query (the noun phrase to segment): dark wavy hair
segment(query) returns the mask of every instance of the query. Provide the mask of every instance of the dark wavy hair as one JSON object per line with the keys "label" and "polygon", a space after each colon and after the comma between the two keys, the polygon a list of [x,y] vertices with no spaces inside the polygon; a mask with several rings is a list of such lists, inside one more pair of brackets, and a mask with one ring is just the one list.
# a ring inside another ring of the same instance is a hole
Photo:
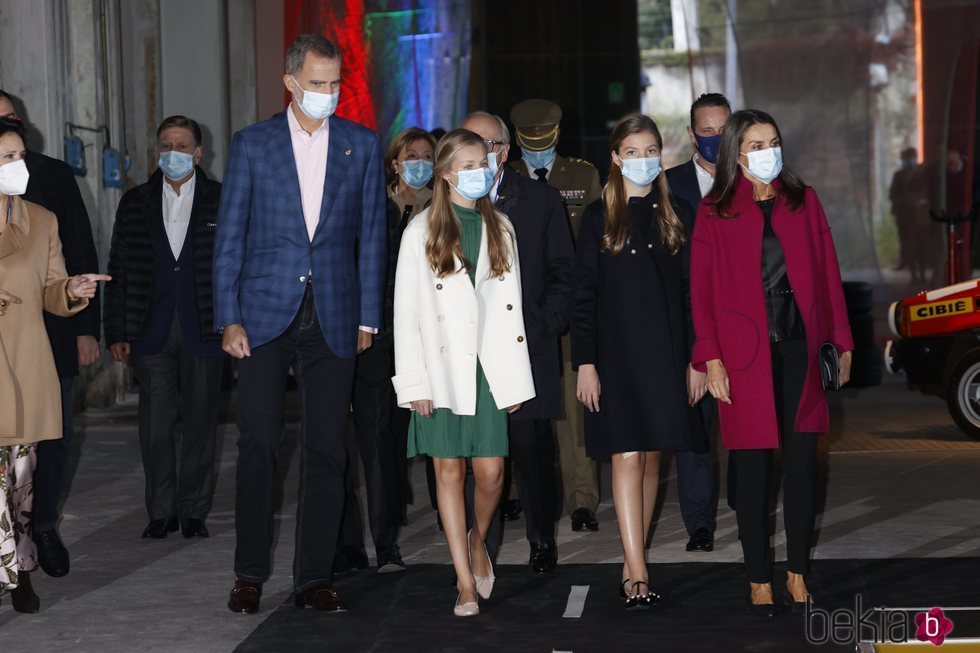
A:
{"label": "dark wavy hair", "polygon": [[3,117],[0,117],[0,138],[8,133],[16,133],[26,145],[25,128],[22,120]]}
{"label": "dark wavy hair", "polygon": [[[718,215],[724,218],[734,218],[738,215],[730,212],[731,204],[741,173],[738,157],[741,150],[741,144],[748,129],[755,125],[766,124],[774,126],[781,147],[783,140],[778,125],[769,114],[759,110],[747,109],[734,112],[726,122],[720,143],[714,183],[709,194],[709,200],[713,205]],[[792,210],[798,209],[803,203],[807,186],[801,177],[784,165],[778,177],[782,185],[778,192],[781,199],[787,203]]]}

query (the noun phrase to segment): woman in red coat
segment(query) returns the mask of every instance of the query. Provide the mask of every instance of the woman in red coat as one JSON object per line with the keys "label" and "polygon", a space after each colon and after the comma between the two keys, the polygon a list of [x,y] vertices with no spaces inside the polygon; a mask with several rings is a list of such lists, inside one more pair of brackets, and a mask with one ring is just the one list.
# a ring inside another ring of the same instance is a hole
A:
{"label": "woman in red coat", "polygon": [[708,391],[718,400],[722,444],[735,451],[737,520],[750,587],[748,610],[769,618],[777,612],[772,590],[768,519],[772,449],[783,448],[784,517],[787,540],[787,587],[794,611],[803,610],[808,594],[803,575],[807,572],[814,523],[817,468],[815,436],[829,431],[829,415],[817,364],[818,348],[829,340],[841,353],[841,383],[849,380],[852,343],[839,268],[828,222],[815,192],[782,165],[781,135],[772,117],[762,111],[746,110],[734,113],[725,125],[713,188],[700,207],[692,240],[691,300],[696,338],[692,357],[694,368],[708,373]]}

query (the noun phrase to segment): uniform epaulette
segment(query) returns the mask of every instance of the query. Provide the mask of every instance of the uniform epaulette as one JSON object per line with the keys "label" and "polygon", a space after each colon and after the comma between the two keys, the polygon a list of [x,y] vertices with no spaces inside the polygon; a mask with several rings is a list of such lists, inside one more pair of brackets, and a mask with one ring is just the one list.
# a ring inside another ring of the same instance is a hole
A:
{"label": "uniform epaulette", "polygon": [[572,157],[568,157],[571,162],[585,164],[591,167],[595,167],[594,164],[588,161],[578,158]]}

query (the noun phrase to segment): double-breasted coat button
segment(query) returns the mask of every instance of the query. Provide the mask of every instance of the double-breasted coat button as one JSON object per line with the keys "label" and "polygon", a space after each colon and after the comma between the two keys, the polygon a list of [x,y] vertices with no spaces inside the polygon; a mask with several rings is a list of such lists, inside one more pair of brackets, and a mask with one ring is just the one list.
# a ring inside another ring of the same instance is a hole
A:
{"label": "double-breasted coat button", "polygon": [[443,287],[444,286],[440,283],[436,285],[436,289],[439,290],[441,290]]}
{"label": "double-breasted coat button", "polygon": [[506,276],[502,275],[498,277],[499,282],[500,281],[504,281]]}
{"label": "double-breasted coat button", "polygon": [[445,317],[445,316],[441,314],[437,316],[437,320],[440,322],[444,321]]}
{"label": "double-breasted coat button", "polygon": [[630,252],[633,256],[634,255],[637,253],[635,249],[631,249]]}
{"label": "double-breasted coat button", "polygon": [[441,352],[445,352],[448,351],[448,347],[446,346],[441,346],[440,349]]}
{"label": "double-breasted coat button", "polygon": [[652,243],[648,243],[648,246],[647,244],[648,249],[652,249],[653,248],[653,244]]}
{"label": "double-breasted coat button", "polygon": [[517,339],[518,342],[522,342],[524,341],[524,337],[522,336],[518,336]]}
{"label": "double-breasted coat button", "polygon": [[509,311],[513,309],[513,306],[511,304],[507,304],[506,307],[507,310]]}

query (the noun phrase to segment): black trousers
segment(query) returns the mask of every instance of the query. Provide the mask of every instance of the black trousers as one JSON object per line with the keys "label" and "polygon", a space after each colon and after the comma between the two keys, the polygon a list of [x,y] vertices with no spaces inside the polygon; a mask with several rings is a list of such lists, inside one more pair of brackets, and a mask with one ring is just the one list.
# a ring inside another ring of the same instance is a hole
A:
{"label": "black trousers", "polygon": [[70,454],[72,437],[74,433],[73,424],[73,404],[72,393],[73,377],[62,377],[60,381],[61,389],[63,428],[61,439],[40,441],[37,445],[36,452],[37,461],[34,476],[33,533],[40,533],[55,529],[60,516],[59,506],[64,480],[66,464]]}
{"label": "black trousers", "polygon": [[[145,479],[145,504],[150,520],[167,519],[178,515],[181,519],[205,519],[211,508],[215,484],[215,457],[218,404],[223,368],[223,359],[219,357],[203,357],[192,355],[184,341],[175,315],[168,338],[160,352],[147,356],[134,356],[134,369],[139,385],[139,434]],[[178,471],[175,433],[178,417],[183,424]]]}
{"label": "black trousers", "polygon": [[[812,535],[814,527],[817,472],[817,436],[812,433],[799,433],[794,430],[796,415],[808,366],[806,339],[772,343],[772,361],[776,410],[783,452],[782,467],[784,519],[787,544],[788,571],[803,574],[808,570]],[[737,473],[736,514],[748,579],[755,583],[767,583],[771,581],[772,560],[770,554],[769,519],[772,449],[737,450],[735,461]]]}
{"label": "black trousers", "polygon": [[[357,356],[353,386],[352,414],[355,439],[364,470],[370,528],[375,549],[395,545],[406,500],[404,493],[404,479],[407,473],[407,459],[403,450],[407,447],[407,422],[401,414],[409,411],[398,408],[391,380],[394,370],[393,349],[389,346],[373,346]],[[352,482],[349,482],[340,543],[346,546],[363,547],[360,509]]]}
{"label": "black trousers", "polygon": [[550,419],[509,420],[510,456],[526,523],[526,535],[529,542],[553,546],[555,540],[555,522],[558,516],[557,480],[555,472],[556,458],[556,448],[553,424]]}
{"label": "black trousers", "polygon": [[264,584],[270,575],[279,448],[283,438],[284,402],[288,372],[291,366],[297,381],[301,406],[300,449],[300,470],[293,575],[295,590],[302,591],[317,584],[330,583],[344,505],[347,458],[347,432],[355,358],[338,358],[326,343],[317,318],[312,290],[309,286],[297,316],[284,333],[272,341],[251,350],[251,356],[240,361],[238,369],[237,420],[240,433],[236,485],[236,531],[235,574],[240,579]]}

